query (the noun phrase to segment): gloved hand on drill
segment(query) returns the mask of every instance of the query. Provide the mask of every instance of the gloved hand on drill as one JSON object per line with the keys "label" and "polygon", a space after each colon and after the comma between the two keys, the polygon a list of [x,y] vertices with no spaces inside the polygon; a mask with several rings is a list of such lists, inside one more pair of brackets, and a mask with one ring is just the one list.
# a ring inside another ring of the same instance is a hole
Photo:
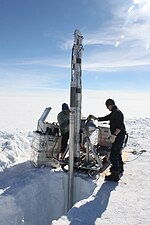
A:
{"label": "gloved hand on drill", "polygon": [[97,118],[93,115],[90,114],[88,117],[89,119],[93,119],[96,120]]}
{"label": "gloved hand on drill", "polygon": [[110,134],[112,135],[108,138],[111,143],[114,143],[116,139],[116,135],[112,134]]}

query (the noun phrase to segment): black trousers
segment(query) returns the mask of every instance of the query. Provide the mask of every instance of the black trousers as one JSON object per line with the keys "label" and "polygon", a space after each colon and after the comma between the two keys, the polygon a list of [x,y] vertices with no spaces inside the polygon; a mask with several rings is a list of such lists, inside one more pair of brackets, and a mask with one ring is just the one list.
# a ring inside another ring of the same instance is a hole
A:
{"label": "black trousers", "polygon": [[112,144],[110,156],[110,160],[114,171],[120,172],[118,171],[121,169],[123,169],[122,151],[122,148],[125,136],[125,132],[120,132],[118,136],[116,138],[115,142]]}
{"label": "black trousers", "polygon": [[62,153],[64,153],[68,144],[69,134],[69,130],[67,133],[63,134],[62,135],[61,145],[61,149]]}

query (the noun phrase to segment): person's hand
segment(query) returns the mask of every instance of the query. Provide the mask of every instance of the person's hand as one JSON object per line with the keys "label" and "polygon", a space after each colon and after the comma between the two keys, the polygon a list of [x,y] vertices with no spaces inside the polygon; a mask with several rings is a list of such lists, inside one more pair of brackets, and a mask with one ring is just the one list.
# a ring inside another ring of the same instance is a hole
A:
{"label": "person's hand", "polygon": [[93,120],[97,119],[95,116],[90,114],[88,117],[90,119],[95,119]]}
{"label": "person's hand", "polygon": [[116,135],[110,134],[112,135],[108,138],[111,143],[114,143],[116,138]]}

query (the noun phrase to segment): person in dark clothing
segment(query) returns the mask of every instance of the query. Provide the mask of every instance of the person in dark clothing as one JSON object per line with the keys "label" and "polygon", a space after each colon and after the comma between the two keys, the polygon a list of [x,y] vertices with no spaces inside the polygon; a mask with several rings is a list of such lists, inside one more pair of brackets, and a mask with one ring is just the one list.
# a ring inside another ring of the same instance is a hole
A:
{"label": "person in dark clothing", "polygon": [[63,103],[62,106],[62,111],[58,114],[57,119],[60,126],[61,136],[62,136],[61,143],[61,152],[64,153],[66,149],[68,143],[69,135],[69,115],[70,111],[68,105],[65,103]]}
{"label": "person in dark clothing", "polygon": [[103,117],[99,117],[97,118],[93,116],[93,118],[98,120],[99,121],[110,121],[110,127],[111,135],[109,139],[112,144],[110,156],[111,165],[112,165],[110,169],[111,173],[111,174],[105,177],[106,180],[115,181],[119,181],[120,177],[120,174],[123,173],[124,169],[123,167],[122,154],[121,154],[123,143],[125,138],[126,130],[124,122],[124,116],[122,112],[117,108],[113,99],[107,99],[106,103],[106,106],[111,113]]}

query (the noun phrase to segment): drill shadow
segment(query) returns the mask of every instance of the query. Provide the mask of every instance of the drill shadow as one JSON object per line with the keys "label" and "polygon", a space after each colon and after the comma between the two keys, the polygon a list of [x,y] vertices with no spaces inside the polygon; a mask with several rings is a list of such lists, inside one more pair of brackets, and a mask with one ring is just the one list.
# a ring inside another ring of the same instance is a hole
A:
{"label": "drill shadow", "polygon": [[94,197],[94,199],[93,200],[86,203],[78,208],[77,207],[73,207],[68,215],[68,219],[71,221],[70,224],[73,225],[79,224],[94,225],[96,220],[99,218],[101,218],[102,214],[106,211],[109,201],[110,196],[112,191],[114,191],[118,184],[118,182],[113,182],[105,181]]}

